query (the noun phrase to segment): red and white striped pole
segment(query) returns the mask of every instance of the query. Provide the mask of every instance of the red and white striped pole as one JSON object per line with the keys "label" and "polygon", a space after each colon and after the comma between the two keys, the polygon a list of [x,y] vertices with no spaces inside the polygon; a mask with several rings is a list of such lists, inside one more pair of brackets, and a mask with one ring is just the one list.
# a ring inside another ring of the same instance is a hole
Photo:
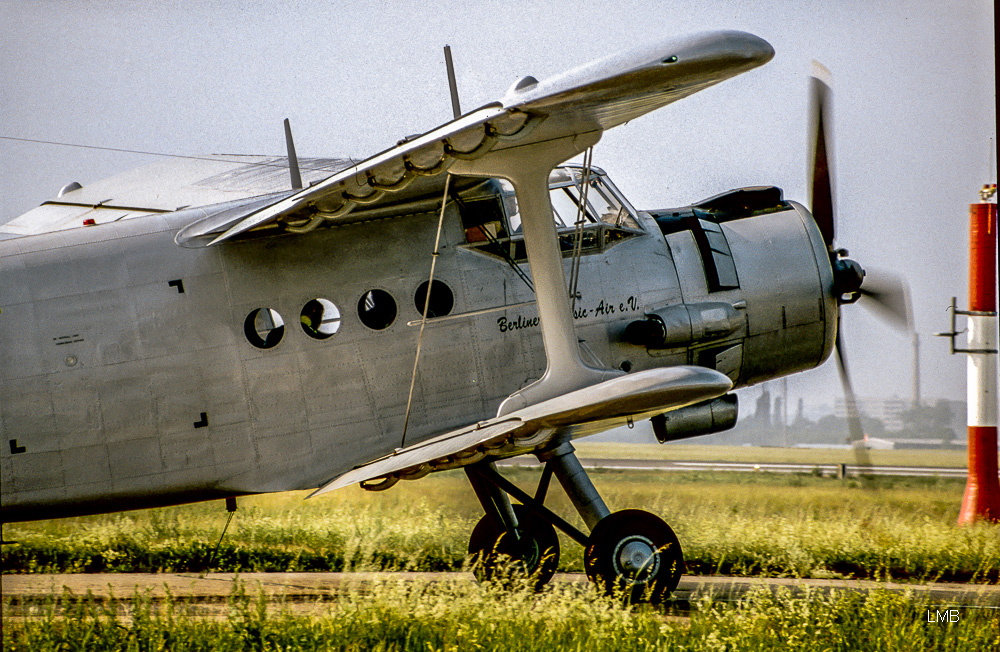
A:
{"label": "red and white striped pole", "polygon": [[997,205],[988,201],[996,191],[996,185],[983,187],[981,203],[970,204],[970,258],[969,281],[968,352],[968,478],[958,523],[968,524],[981,519],[1000,523],[1000,482],[998,478],[998,362],[997,273]]}

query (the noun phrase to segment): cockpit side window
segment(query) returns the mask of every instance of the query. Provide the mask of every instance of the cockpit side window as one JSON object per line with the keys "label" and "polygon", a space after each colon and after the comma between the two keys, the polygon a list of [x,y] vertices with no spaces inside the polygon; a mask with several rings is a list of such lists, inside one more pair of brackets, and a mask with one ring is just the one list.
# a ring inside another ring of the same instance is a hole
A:
{"label": "cockpit side window", "polygon": [[483,242],[507,237],[506,219],[501,198],[495,195],[485,197],[463,200],[460,212],[467,242]]}
{"label": "cockpit side window", "polygon": [[[604,182],[604,178],[600,176],[592,176],[588,184],[586,196],[587,209],[585,218],[585,224],[602,222],[617,227],[636,229],[641,228],[626,206],[620,203]],[[583,202],[581,195],[581,184],[569,187],[563,189],[573,198],[574,210]],[[577,218],[574,214],[573,221]]]}
{"label": "cockpit side window", "polygon": [[[609,187],[604,173],[592,172],[584,183],[583,169],[574,168],[561,168],[553,173],[553,180],[558,179],[550,184],[550,193],[557,228],[570,228],[574,226],[578,218],[582,217],[584,226],[601,223],[608,224],[616,227],[640,230],[639,224],[626,206],[621,203]],[[585,194],[586,209],[581,217],[580,207],[584,201]]]}

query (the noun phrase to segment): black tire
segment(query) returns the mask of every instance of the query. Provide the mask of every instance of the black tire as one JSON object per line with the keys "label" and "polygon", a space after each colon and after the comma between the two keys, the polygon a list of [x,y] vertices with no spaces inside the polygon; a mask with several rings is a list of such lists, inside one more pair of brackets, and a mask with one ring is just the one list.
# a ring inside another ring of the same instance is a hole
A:
{"label": "black tire", "polygon": [[666,600],[675,589],[684,570],[684,560],[679,541],[671,528],[661,518],[641,510],[623,510],[612,514],[599,521],[589,537],[584,556],[584,563],[587,576],[599,589],[612,596],[619,596],[629,603],[646,601],[657,604]]}
{"label": "black tire", "polygon": [[535,590],[539,590],[552,579],[558,565],[560,550],[559,541],[553,526],[520,504],[514,504],[513,508],[518,521],[518,531],[521,541],[520,550],[505,530],[499,528],[490,517],[484,516],[475,526],[470,537],[469,552],[473,563],[472,570],[478,581],[509,581],[519,575],[532,578]]}

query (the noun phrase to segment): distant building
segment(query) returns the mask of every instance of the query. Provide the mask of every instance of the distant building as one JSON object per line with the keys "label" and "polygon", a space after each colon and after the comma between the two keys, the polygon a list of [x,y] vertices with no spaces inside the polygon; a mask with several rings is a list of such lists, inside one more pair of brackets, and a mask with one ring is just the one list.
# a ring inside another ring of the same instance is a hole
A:
{"label": "distant building", "polygon": [[965,439],[967,431],[967,403],[963,400],[951,400],[941,399],[943,402],[948,404],[951,410],[952,419],[950,427],[959,438]]}
{"label": "distant building", "polygon": [[[903,412],[910,408],[910,402],[899,398],[894,397],[890,399],[858,398],[856,402],[858,410],[864,416],[879,420],[883,423],[886,432],[898,432],[904,429],[904,423],[902,417]],[[834,415],[840,418],[847,418],[846,400],[837,397],[834,409]]]}

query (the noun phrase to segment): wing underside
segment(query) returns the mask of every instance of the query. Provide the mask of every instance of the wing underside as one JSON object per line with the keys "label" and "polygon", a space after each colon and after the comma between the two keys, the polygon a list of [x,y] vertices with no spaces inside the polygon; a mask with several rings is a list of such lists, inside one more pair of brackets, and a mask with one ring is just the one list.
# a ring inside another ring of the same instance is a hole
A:
{"label": "wing underside", "polygon": [[380,478],[389,483],[399,479],[418,479],[431,472],[458,468],[488,459],[497,459],[528,453],[552,446],[555,441],[571,437],[572,430],[581,424],[607,422],[609,428],[626,417],[644,417],[666,412],[721,396],[732,388],[731,379],[716,371],[698,366],[679,366],[662,369],[653,369],[619,377],[553,398],[506,415],[459,429],[399,450],[388,456],[363,465],[333,478],[313,493],[311,497],[359,482],[368,482]]}

